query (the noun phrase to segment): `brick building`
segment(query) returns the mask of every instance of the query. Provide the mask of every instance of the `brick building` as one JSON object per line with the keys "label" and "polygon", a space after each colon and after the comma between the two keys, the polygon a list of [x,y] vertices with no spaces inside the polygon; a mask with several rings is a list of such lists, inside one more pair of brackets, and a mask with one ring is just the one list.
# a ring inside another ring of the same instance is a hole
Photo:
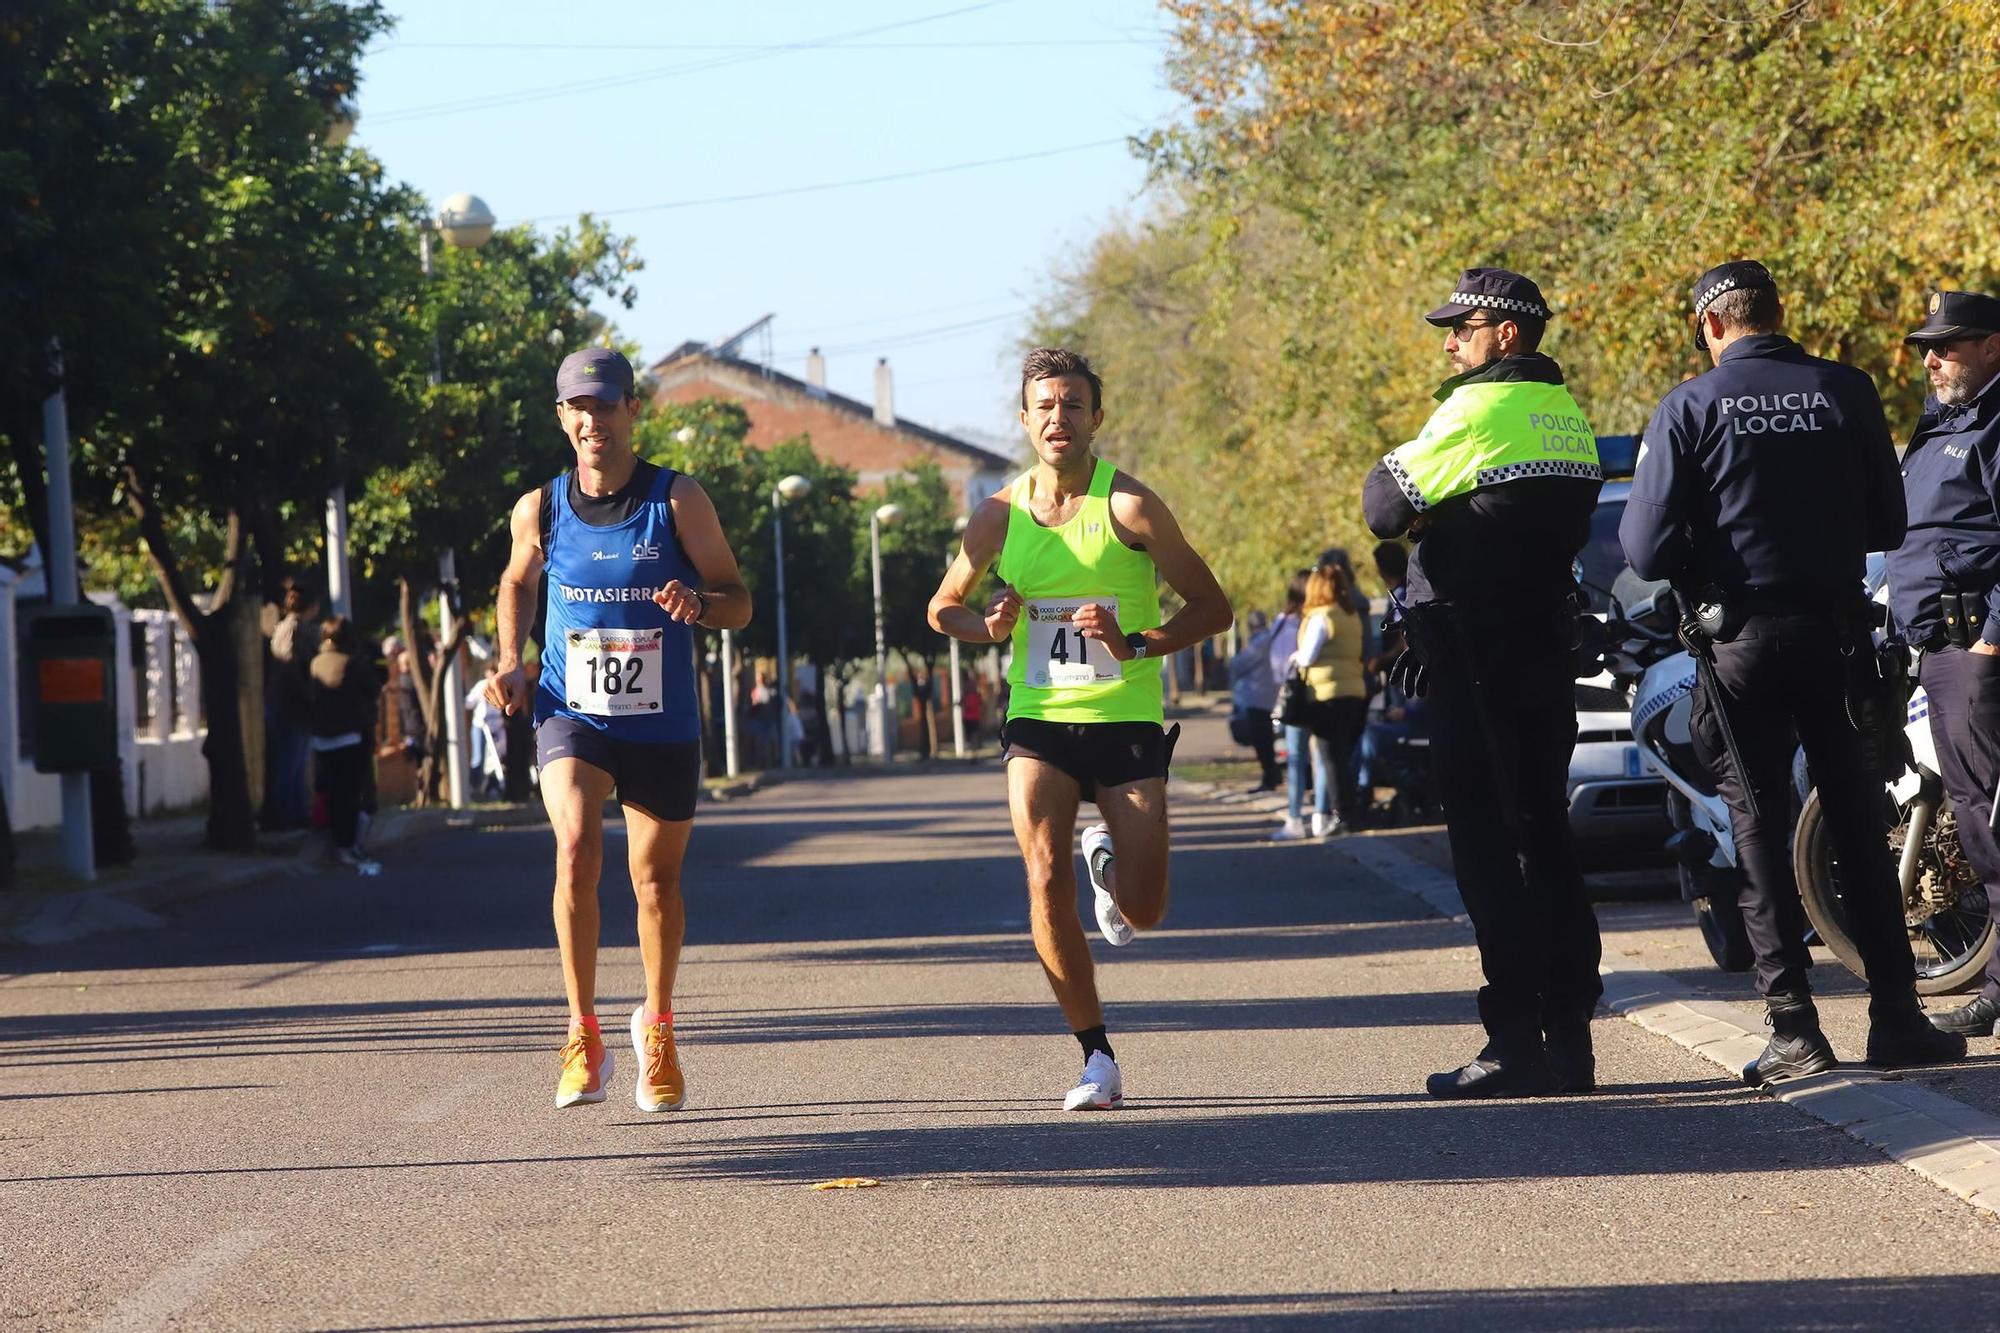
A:
{"label": "brick building", "polygon": [[895,416],[890,368],[885,359],[876,366],[875,402],[871,405],[831,391],[825,385],[824,361],[815,349],[803,380],[735,355],[735,341],[715,346],[697,342],[685,343],[650,368],[654,400],[681,404],[713,397],[742,403],[750,418],[749,444],[763,449],[804,433],[819,456],[855,470],[861,489],[872,489],[925,457],[936,461],[966,511],[1002,486],[1024,466],[984,446]]}

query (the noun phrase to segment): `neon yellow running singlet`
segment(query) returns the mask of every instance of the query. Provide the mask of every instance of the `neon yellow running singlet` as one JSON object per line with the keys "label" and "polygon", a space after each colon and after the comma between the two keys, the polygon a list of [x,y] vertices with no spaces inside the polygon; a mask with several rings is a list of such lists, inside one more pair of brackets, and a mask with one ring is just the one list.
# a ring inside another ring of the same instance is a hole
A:
{"label": "neon yellow running singlet", "polygon": [[1160,625],[1156,567],[1149,554],[1126,547],[1114,533],[1108,500],[1116,468],[1099,458],[1087,493],[1072,518],[1057,527],[1038,524],[1029,505],[1035,473],[1031,470],[1013,483],[1008,528],[997,565],[997,574],[1023,598],[1023,611],[1013,630],[1007,717],[1078,723],[1163,721],[1161,660],[1151,657],[1120,663],[1097,641],[1083,639],[1070,627],[1069,617],[1079,605],[1093,601],[1112,608],[1122,632],[1130,634]]}

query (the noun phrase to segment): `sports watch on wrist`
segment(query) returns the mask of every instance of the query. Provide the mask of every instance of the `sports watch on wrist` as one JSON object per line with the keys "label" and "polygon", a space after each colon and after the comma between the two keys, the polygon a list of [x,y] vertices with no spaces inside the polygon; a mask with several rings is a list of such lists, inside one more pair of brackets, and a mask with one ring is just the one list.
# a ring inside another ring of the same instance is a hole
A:
{"label": "sports watch on wrist", "polygon": [[1134,632],[1125,635],[1125,641],[1135,660],[1145,658],[1148,654],[1150,644],[1142,633]]}
{"label": "sports watch on wrist", "polygon": [[694,594],[698,600],[700,608],[694,623],[699,624],[706,620],[710,605],[710,601],[706,593],[700,590],[695,590]]}

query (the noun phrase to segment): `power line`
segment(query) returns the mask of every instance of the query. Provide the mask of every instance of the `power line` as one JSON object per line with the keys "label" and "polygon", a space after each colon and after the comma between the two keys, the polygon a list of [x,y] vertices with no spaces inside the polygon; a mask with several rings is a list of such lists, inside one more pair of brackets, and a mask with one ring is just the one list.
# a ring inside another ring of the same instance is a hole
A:
{"label": "power line", "polygon": [[674,76],[741,64],[789,53],[811,50],[956,17],[1005,4],[1011,0],[981,0],[977,3],[906,20],[833,34],[796,43],[788,43],[666,68],[500,94],[495,94],[392,111],[373,117],[375,123],[390,123],[477,110],[509,107],[529,102],[574,97],[579,94],[631,86]]}
{"label": "power line", "polygon": [[[594,216],[604,217],[756,201],[902,181],[1047,158],[1129,143],[1128,138],[1120,137],[1005,156],[853,179],[727,195],[713,196],[593,211]],[[535,223],[572,220],[572,213],[537,216],[513,221]]]}
{"label": "power line", "polygon": [[[843,344],[823,346],[818,349],[824,355],[837,355],[855,352],[875,352],[919,345],[977,331],[998,324],[1019,319],[1030,311],[1023,307],[980,318]],[[776,360],[799,361],[806,354],[794,351],[778,354]]]}
{"label": "power line", "polygon": [[978,300],[872,317],[867,319],[786,329],[787,338],[800,338],[830,333],[843,333],[856,329],[903,322],[911,319],[983,309],[1003,302],[1016,303],[1020,298],[1012,293]]}
{"label": "power line", "polygon": [[[601,54],[660,51],[785,53],[812,50],[825,54],[844,52],[926,50],[1047,49],[1047,40],[993,40],[922,42],[843,42],[834,47],[796,43],[696,43],[624,44],[608,49],[600,44],[437,42],[395,42],[376,49],[373,55],[395,50],[480,51],[518,51],[543,53],[555,51],[591,51]],[[1082,47],[1144,46],[1156,44],[1157,39],[1135,38],[1108,38],[1100,39],[1063,39],[1064,49]]]}

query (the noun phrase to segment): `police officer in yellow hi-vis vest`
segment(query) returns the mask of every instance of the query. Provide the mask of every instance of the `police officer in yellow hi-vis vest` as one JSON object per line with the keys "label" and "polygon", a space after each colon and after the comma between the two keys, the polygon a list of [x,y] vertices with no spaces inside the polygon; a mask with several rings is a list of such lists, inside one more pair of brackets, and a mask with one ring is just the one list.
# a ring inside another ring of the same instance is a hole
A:
{"label": "police officer in yellow hi-vis vest", "polygon": [[[1065,1110],[1110,1109],[1123,1104],[1122,1077],[1104,1027],[1088,944],[1078,915],[1073,846],[1079,804],[1093,800],[1103,821],[1084,832],[1082,845],[1100,931],[1109,943],[1122,946],[1163,918],[1167,905],[1169,833],[1164,784],[1174,736],[1163,730],[1161,658],[1224,630],[1232,618],[1227,599],[1159,496],[1094,454],[1091,443],[1103,421],[1101,381],[1081,354],[1044,347],[1028,354],[1022,370],[1020,419],[1037,459],[1034,467],[974,509],[959,552],[929,605],[929,622],[941,632],[974,644],[1011,643],[1010,696],[1002,737],[1012,824],[1026,864],[1034,943],[1051,986],[1083,1053],[1083,1076],[1064,1098]],[[1004,586],[981,612],[964,602],[996,560]],[[1157,589],[1160,578],[1182,599],[1183,608],[1162,624]]]}
{"label": "police officer in yellow hi-vis vest", "polygon": [[1504,269],[1465,270],[1448,302],[1425,317],[1448,332],[1443,347],[1457,373],[1435,393],[1439,405],[1418,436],[1379,462],[1364,481],[1364,516],[1375,535],[1416,537],[1401,607],[1410,646],[1390,671],[1393,681],[1428,700],[1435,784],[1446,814],[1455,876],[1477,937],[1485,979],[1477,1004],[1489,1041],[1469,1064],[1428,1078],[1431,1095],[1452,1098],[1588,1091],[1596,1085],[1589,1022],[1601,995],[1599,930],[1574,855],[1568,818],[1567,771],[1576,738],[1574,560],[1585,542],[1602,479],[1594,434],[1553,360],[1537,351],[1551,312],[1534,282]]}

